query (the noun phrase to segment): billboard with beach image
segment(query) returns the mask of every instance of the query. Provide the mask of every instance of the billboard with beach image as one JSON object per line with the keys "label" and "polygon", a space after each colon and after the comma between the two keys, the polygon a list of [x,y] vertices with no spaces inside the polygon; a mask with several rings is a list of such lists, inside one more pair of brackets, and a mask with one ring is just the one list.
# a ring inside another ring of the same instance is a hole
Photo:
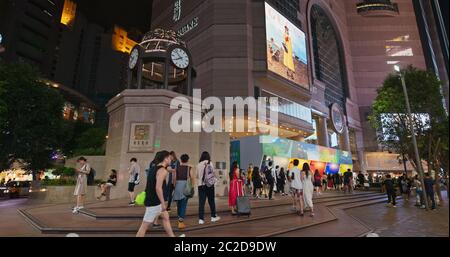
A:
{"label": "billboard with beach image", "polygon": [[309,89],[308,63],[308,59],[306,43],[306,35],[296,26],[267,3],[265,3],[265,9],[267,52],[267,56],[268,70],[304,88]]}

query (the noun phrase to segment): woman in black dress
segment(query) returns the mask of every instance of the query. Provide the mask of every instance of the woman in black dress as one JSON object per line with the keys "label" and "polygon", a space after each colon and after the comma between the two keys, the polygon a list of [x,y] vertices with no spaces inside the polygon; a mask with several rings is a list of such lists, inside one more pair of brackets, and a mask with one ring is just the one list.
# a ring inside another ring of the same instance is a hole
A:
{"label": "woman in black dress", "polygon": [[260,198],[261,190],[263,186],[262,183],[262,179],[260,173],[260,171],[258,167],[255,167],[253,171],[252,178],[254,186],[253,193],[254,197],[258,199]]}

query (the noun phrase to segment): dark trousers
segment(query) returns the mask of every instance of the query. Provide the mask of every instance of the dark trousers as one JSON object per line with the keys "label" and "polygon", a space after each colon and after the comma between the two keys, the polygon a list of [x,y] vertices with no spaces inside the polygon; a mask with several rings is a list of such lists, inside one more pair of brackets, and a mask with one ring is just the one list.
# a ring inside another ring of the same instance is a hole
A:
{"label": "dark trousers", "polygon": [[431,208],[434,209],[436,208],[436,204],[434,190],[428,190],[430,189],[426,190],[426,194],[428,199],[430,199],[432,204]]}
{"label": "dark trousers", "polygon": [[285,185],[282,183],[277,183],[277,188],[278,192],[284,194],[285,192],[285,188],[284,190]]}
{"label": "dark trousers", "polygon": [[393,203],[391,204],[395,206],[396,204],[396,194],[395,190],[387,190],[388,202],[389,203]]}
{"label": "dark trousers", "polygon": [[274,182],[269,182],[268,187],[269,185],[269,199],[272,199],[273,195],[274,187]]}
{"label": "dark trousers", "polygon": [[172,202],[173,200],[173,196],[174,188],[175,188],[173,184],[170,184],[168,187],[168,203],[167,208],[170,209],[171,207]]}
{"label": "dark trousers", "polygon": [[215,187],[200,186],[199,188],[198,186],[199,200],[199,218],[200,220],[204,220],[206,199],[208,200],[208,203],[210,207],[211,213],[211,217],[216,217],[215,193]]}

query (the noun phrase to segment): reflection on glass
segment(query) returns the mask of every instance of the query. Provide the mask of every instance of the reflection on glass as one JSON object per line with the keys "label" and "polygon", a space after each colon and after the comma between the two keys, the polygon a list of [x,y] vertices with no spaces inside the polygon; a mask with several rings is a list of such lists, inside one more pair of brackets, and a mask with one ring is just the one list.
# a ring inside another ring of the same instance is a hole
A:
{"label": "reflection on glass", "polygon": [[386,48],[386,52],[387,56],[395,57],[404,56],[414,56],[412,48],[410,47],[397,46],[387,45]]}

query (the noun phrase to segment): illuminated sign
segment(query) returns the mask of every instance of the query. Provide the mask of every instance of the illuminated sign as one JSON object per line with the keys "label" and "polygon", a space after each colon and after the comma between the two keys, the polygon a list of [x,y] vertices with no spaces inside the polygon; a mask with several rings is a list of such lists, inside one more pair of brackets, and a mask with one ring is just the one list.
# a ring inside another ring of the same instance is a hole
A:
{"label": "illuminated sign", "polygon": [[182,27],[177,31],[177,36],[180,37],[181,37],[185,35],[197,27],[198,27],[199,23],[199,18],[197,17],[195,17],[188,23]]}
{"label": "illuminated sign", "polygon": [[182,4],[181,0],[175,0],[174,6],[173,21],[176,22],[180,20],[182,11]]}

